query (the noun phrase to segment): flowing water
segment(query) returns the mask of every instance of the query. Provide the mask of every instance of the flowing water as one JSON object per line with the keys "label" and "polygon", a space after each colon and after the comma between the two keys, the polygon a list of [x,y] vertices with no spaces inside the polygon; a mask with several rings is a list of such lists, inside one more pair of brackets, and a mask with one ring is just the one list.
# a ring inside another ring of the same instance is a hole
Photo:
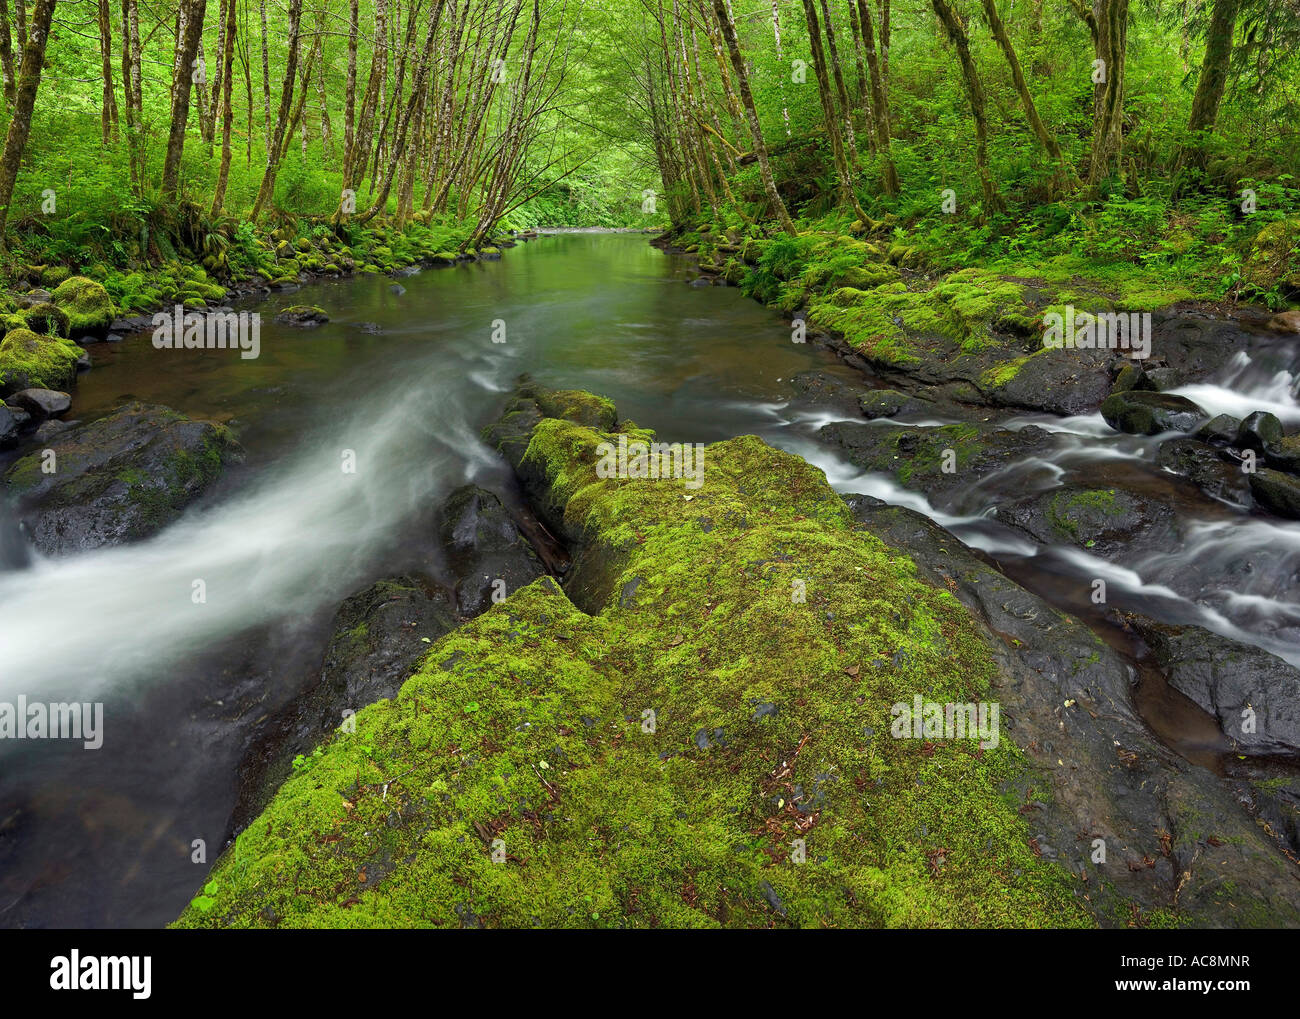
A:
{"label": "flowing water", "polygon": [[[667,441],[706,442],[749,433],[809,458],[842,492],[863,492],[920,510],[994,557],[1018,580],[1071,611],[1093,618],[1088,579],[1107,578],[1113,605],[1211,627],[1300,661],[1300,528],[1218,504],[1154,467],[1155,439],[1116,435],[1098,417],[1017,419],[1067,434],[1068,446],[1052,463],[1025,461],[962,494],[960,504],[939,510],[881,475],[863,475],[818,439],[817,429],[836,415],[795,409],[789,378],[811,368],[862,380],[817,345],[795,345],[782,317],[730,289],[689,287],[690,265],[651,247],[638,235],[562,234],[512,249],[500,261],[423,272],[395,283],[382,277],[316,284],[251,305],[263,315],[260,358],[245,361],[232,351],[155,351],[146,334],[91,348],[96,368],[80,380],[72,413],[86,421],[132,398],[232,424],[248,454],[199,503],[153,540],[0,572],[0,699],[103,701],[104,745],[96,752],[54,739],[0,746],[0,926],[157,926],[175,917],[202,882],[208,867],[192,861],[195,840],[204,840],[209,863],[221,848],[237,793],[236,774],[252,725],[301,689],[319,665],[333,611],[346,596],[382,577],[412,570],[442,578],[434,514],[445,493],[469,480],[500,488],[506,472],[478,437],[521,372],[558,387],[587,389],[612,397],[623,416],[656,429]],[[994,501],[1067,481],[1103,482],[1118,478],[1174,504],[1189,538],[1181,551],[1112,565],[1075,549],[1039,547],[990,518]],[[1288,351],[1262,343],[1227,363],[1219,380],[1183,391],[1215,413],[1269,409],[1290,424],[1300,423]],[[1208,740],[1205,718],[1173,698],[1147,697],[1148,721],[1171,744]],[[316,330],[296,330],[271,323],[276,309],[295,303],[320,304],[332,320]],[[202,579],[207,602],[194,604],[191,585]]]}

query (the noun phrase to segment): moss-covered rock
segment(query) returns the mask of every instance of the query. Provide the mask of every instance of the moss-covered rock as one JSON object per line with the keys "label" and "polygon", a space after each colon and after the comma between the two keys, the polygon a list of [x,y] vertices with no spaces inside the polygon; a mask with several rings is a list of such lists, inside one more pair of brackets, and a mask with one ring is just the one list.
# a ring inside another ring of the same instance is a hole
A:
{"label": "moss-covered rock", "polygon": [[52,300],[66,314],[70,336],[102,335],[107,332],[116,313],[113,302],[106,288],[100,283],[82,276],[72,276],[63,281],[53,292]]}
{"label": "moss-covered rock", "polygon": [[27,328],[33,332],[49,336],[68,337],[70,333],[68,314],[51,302],[42,302],[24,309],[20,314]]}
{"label": "moss-covered rock", "polygon": [[75,380],[78,360],[82,357],[82,351],[75,343],[65,338],[39,335],[26,328],[8,330],[0,344],[0,396],[31,388],[66,390]]}

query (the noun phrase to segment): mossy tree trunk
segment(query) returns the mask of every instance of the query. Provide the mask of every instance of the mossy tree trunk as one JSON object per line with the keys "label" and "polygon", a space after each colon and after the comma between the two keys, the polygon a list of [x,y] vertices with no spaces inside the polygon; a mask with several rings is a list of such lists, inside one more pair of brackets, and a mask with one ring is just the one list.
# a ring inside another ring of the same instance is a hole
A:
{"label": "mossy tree trunk", "polygon": [[10,9],[8,0],[0,0],[0,72],[3,76],[3,94],[6,106],[12,107],[15,96],[16,87]]}
{"label": "mossy tree trunk", "polygon": [[981,182],[984,201],[984,214],[988,215],[1000,209],[1001,202],[989,171],[987,153],[987,121],[985,96],[969,46],[969,42],[964,26],[954,10],[946,0],[932,0],[932,5],[950,41],[956,49],[974,122],[976,142],[976,166]]}
{"label": "mossy tree trunk", "polygon": [[[102,82],[102,96],[101,121],[102,144],[107,146],[117,133],[118,110],[112,75],[112,47],[111,26],[108,0],[98,0],[98,27],[100,39]],[[4,35],[8,35],[7,18]]]}
{"label": "mossy tree trunk", "polygon": [[290,0],[288,15],[289,26],[288,53],[281,94],[281,100],[275,126],[267,148],[267,163],[250,218],[256,220],[273,193],[280,160],[280,154],[286,135],[292,108],[300,46],[300,28],[303,0]]}
{"label": "mossy tree trunk", "polygon": [[985,16],[995,40],[1005,56],[1011,71],[1014,84],[1032,130],[1050,157],[1060,165],[1067,182],[1074,177],[1055,138],[1042,121],[1026,82],[1022,68],[1007,30],[998,13],[995,0],[982,0]]}
{"label": "mossy tree trunk", "polygon": [[766,195],[783,230],[791,236],[797,236],[797,231],[787,209],[776,188],[760,123],[748,79],[748,73],[739,45],[736,32],[725,4],[725,0],[712,0],[714,11],[728,51],[754,146]]}
{"label": "mossy tree trunk", "polygon": [[1241,0],[1214,0],[1206,42],[1206,49],[1188,123],[1188,132],[1192,137],[1181,158],[1184,164],[1203,166],[1206,158],[1204,139],[1198,136],[1211,132],[1216,124],[1219,107],[1226,88],[1229,66],[1233,49],[1237,18],[1241,7]]}
{"label": "mossy tree trunk", "polygon": [[840,201],[852,209],[858,220],[865,223],[869,219],[861,209],[854,189],[852,171],[847,160],[839,120],[839,114],[827,71],[827,57],[822,45],[821,34],[815,0],[803,0],[811,51],[825,126],[839,183]]}
{"label": "mossy tree trunk", "polygon": [[883,67],[883,53],[877,56],[874,25],[870,7],[870,0],[857,0],[860,26],[862,32],[865,55],[870,73],[872,117],[876,139],[876,148],[882,162],[882,188],[887,196],[897,195],[900,186],[891,151],[891,121],[887,97],[886,78]]}
{"label": "mossy tree trunk", "polygon": [[31,26],[23,52],[20,75],[16,88],[13,114],[6,134],[3,152],[0,156],[0,248],[5,244],[4,234],[16,179],[30,131],[32,114],[40,82],[45,51],[56,0],[37,0],[32,12]]}
{"label": "mossy tree trunk", "polygon": [[821,0],[821,9],[825,30],[828,55],[833,74],[847,149],[847,156],[852,179],[856,179],[858,157],[856,136],[853,122],[852,107],[842,71],[837,39],[827,0]]}

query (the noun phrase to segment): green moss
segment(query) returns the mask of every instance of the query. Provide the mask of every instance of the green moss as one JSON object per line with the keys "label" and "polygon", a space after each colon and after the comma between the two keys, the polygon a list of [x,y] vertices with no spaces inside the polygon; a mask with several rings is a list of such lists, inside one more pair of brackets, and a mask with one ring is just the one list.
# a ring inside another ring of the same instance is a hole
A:
{"label": "green moss", "polygon": [[[1000,789],[1027,766],[1009,740],[981,754],[968,742],[895,740],[889,736],[890,706],[919,692],[939,702],[980,700],[994,672],[989,648],[956,598],[918,579],[913,564],[856,526],[820,471],[749,436],[707,447],[703,486],[598,478],[596,444],[611,435],[550,417],[535,427],[522,470],[546,486],[566,533],[583,537],[568,595],[544,577],[438,642],[396,698],[360,711],[355,734],[336,732],[309,771],[295,774],[217,863],[206,890],[178,921],[179,926],[914,926],[1076,926],[1092,922],[1066,871],[1034,856],[1025,820]],[[794,839],[806,840],[807,863],[790,861]],[[492,839],[501,839],[506,862],[492,863]],[[656,712],[654,733],[642,731],[649,710]]]}
{"label": "green moss", "polygon": [[109,327],[116,313],[113,302],[105,286],[83,276],[72,276],[61,283],[52,294],[52,299],[67,315],[68,323],[73,335],[105,330]]}
{"label": "green moss", "polygon": [[32,387],[60,390],[68,387],[75,379],[77,362],[81,356],[81,350],[75,343],[65,338],[42,336],[27,329],[19,328],[8,331],[0,343],[0,391]]}
{"label": "green moss", "polygon": [[69,316],[54,304],[45,302],[23,310],[20,314],[28,329],[37,333],[53,336],[65,337],[69,336]]}

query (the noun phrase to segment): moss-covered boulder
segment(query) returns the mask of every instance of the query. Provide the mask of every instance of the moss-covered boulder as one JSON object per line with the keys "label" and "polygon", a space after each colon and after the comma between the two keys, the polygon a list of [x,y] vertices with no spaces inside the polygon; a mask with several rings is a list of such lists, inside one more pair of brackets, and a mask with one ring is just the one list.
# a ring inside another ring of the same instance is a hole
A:
{"label": "moss-covered boulder", "polygon": [[1176,547],[1183,536],[1177,530],[1175,514],[1167,503],[1122,489],[1094,489],[1069,485],[1036,494],[996,508],[996,518],[1046,544],[1067,543],[1104,557],[1120,558],[1158,550],[1167,551]]}
{"label": "moss-covered boulder", "polygon": [[1131,390],[1110,395],[1101,403],[1100,411],[1107,424],[1118,431],[1140,435],[1154,435],[1166,432],[1192,432],[1211,417],[1202,408],[1187,398],[1167,393]]}
{"label": "moss-covered boulder", "polygon": [[298,328],[313,328],[329,322],[329,316],[325,311],[317,306],[295,305],[284,309],[276,315],[275,322]]}
{"label": "moss-covered boulder", "polygon": [[42,335],[64,337],[70,337],[70,322],[68,314],[53,303],[43,302],[28,307],[19,313],[26,327],[30,330]]}
{"label": "moss-covered boulder", "polygon": [[1266,292],[1279,287],[1288,294],[1300,293],[1300,217],[1275,221],[1262,228],[1252,242],[1251,249],[1243,270],[1244,280],[1261,291]]}
{"label": "moss-covered boulder", "polygon": [[15,328],[6,332],[0,343],[0,397],[29,388],[65,390],[76,380],[77,364],[83,355],[80,348],[69,339],[38,334],[26,328]]}
{"label": "moss-covered boulder", "polygon": [[[535,490],[547,490],[548,521],[576,550],[565,588],[543,577],[434,644],[397,697],[372,704],[310,756],[219,860],[178,926],[237,926],[1066,926],[1177,921],[1173,900],[1194,923],[1218,910],[1226,922],[1291,922],[1299,915],[1290,866],[1207,773],[1190,774],[1154,748],[1127,706],[1128,670],[1087,628],[1038,603],[922,518],[880,518],[881,533],[915,535],[953,577],[916,563],[857,522],[817,469],[750,436],[707,446],[698,487],[683,479],[610,476],[605,443],[653,441],[653,435],[626,422],[618,433],[542,416],[512,458]],[[1017,724],[996,741],[913,732],[898,721],[917,697],[931,703],[1014,703]],[[1208,836],[1221,847],[1174,890],[1173,875]],[[1113,839],[1111,869],[1086,863],[1095,832]],[[1032,634],[1042,647],[1011,664],[1019,642],[999,633]],[[1166,845],[1170,881],[1140,861]],[[976,610],[987,590],[989,625]]]}
{"label": "moss-covered boulder", "polygon": [[17,460],[3,477],[6,494],[15,501],[18,515],[33,544],[45,554],[65,554],[148,537],[163,528],[217,479],[226,464],[241,454],[238,445],[224,426],[187,418],[165,407],[132,403],[107,416],[62,432],[45,447]]}
{"label": "moss-covered boulder", "polygon": [[89,336],[102,336],[106,334],[116,314],[116,310],[108,292],[102,284],[82,276],[72,276],[65,280],[53,291],[52,300],[67,316],[69,333],[72,337]]}

